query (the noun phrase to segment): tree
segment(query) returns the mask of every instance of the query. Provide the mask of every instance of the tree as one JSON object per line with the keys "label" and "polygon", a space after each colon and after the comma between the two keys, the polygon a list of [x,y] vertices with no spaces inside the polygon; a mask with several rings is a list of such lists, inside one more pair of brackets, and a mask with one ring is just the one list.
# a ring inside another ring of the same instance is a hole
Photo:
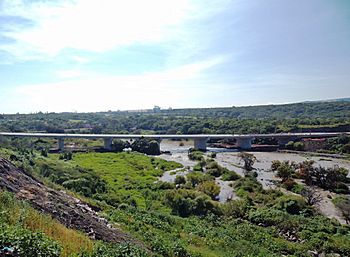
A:
{"label": "tree", "polygon": [[307,204],[311,206],[318,204],[322,199],[322,198],[321,194],[317,191],[316,187],[312,186],[310,187],[305,187],[301,192],[301,194],[304,198]]}
{"label": "tree", "polygon": [[253,166],[256,160],[256,157],[252,154],[244,152],[241,152],[238,156],[244,163],[244,168],[246,171],[250,171],[253,170]]}

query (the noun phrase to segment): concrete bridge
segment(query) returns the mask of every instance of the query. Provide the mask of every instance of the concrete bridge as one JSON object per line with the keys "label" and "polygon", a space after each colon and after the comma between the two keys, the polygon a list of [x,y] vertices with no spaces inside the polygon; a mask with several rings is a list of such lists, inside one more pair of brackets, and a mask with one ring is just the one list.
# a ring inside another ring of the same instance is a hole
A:
{"label": "concrete bridge", "polygon": [[272,138],[277,140],[279,145],[284,146],[288,141],[304,138],[323,138],[336,137],[343,134],[350,136],[350,132],[326,132],[304,133],[291,133],[257,134],[196,134],[192,135],[188,134],[180,135],[147,135],[125,134],[69,134],[47,133],[26,133],[4,132],[0,132],[0,137],[15,137],[22,138],[26,137],[37,138],[53,138],[58,140],[58,150],[64,150],[64,140],[73,138],[90,139],[104,139],[104,148],[107,150],[111,150],[113,139],[139,139],[143,138],[154,139],[160,141],[163,139],[189,139],[194,141],[194,148],[200,150],[206,150],[206,144],[209,139],[236,139],[236,143],[237,147],[246,150],[251,149],[252,141],[257,138]]}

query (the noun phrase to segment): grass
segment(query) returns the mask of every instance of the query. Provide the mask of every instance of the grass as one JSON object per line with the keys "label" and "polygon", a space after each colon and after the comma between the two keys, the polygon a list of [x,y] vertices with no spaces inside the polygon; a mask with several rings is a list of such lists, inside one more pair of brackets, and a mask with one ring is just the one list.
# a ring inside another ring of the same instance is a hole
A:
{"label": "grass", "polygon": [[143,154],[137,153],[127,153],[123,152],[121,153],[74,153],[72,161],[58,161],[58,155],[49,155],[52,163],[49,165],[63,165],[74,169],[77,165],[83,168],[92,170],[95,174],[103,179],[107,184],[109,198],[113,198],[118,202],[135,201],[137,205],[142,208],[146,208],[146,201],[144,195],[144,190],[150,189],[154,183],[165,171],[167,171],[182,167],[182,165],[175,162],[170,162],[154,157],[149,157]]}
{"label": "grass", "polygon": [[42,232],[50,238],[58,242],[62,247],[61,257],[66,257],[83,252],[92,252],[95,243],[85,235],[80,232],[67,228],[63,225],[49,216],[41,213],[37,211],[24,202],[15,199],[13,195],[7,192],[0,191],[0,224],[6,224],[6,225],[22,227],[34,232]]}

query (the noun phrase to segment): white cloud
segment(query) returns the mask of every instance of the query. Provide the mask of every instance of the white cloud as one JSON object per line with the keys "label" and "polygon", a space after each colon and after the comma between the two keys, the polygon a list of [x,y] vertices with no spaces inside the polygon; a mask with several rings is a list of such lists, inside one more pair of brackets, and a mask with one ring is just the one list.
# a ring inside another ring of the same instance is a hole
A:
{"label": "white cloud", "polygon": [[18,1],[5,1],[3,11],[5,15],[11,15],[20,16],[34,21],[34,25],[18,29],[14,26],[11,31],[4,34],[17,40],[17,44],[4,46],[2,48],[18,56],[26,56],[30,58],[37,54],[56,55],[63,49],[69,48],[100,52],[110,50],[120,46],[138,43],[160,42],[176,35],[177,28],[189,17],[191,6],[189,0],[151,0],[147,1],[131,0],[87,0],[63,1],[58,4],[49,1],[26,4]]}
{"label": "white cloud", "polygon": [[82,74],[83,73],[79,70],[60,70],[56,72],[57,76],[58,77],[63,79],[70,78],[76,78],[81,76]]}
{"label": "white cloud", "polygon": [[4,36],[15,39],[16,44],[0,45],[0,49],[9,52],[21,60],[41,59],[57,55],[64,49],[76,49],[97,52],[105,52],[119,47],[135,44],[171,43],[177,45],[171,49],[175,52],[177,48],[195,50],[195,48],[203,48],[206,44],[205,40],[198,41],[198,36],[195,32],[197,28],[191,28],[193,21],[204,21],[209,17],[225,9],[232,0],[219,0],[214,2],[210,0],[81,0],[40,1],[12,0],[3,0],[2,15],[16,16],[32,21],[32,26],[23,26],[19,24],[10,24],[11,28],[7,32],[2,32]]}
{"label": "white cloud", "polygon": [[[170,106],[177,107],[183,106],[183,103],[191,101],[209,92],[201,90],[201,79],[205,71],[224,62],[226,59],[220,56],[199,62],[186,65],[175,69],[132,76],[117,76],[103,77],[91,79],[69,80],[64,82],[34,85],[28,85],[15,88],[7,97],[7,106],[17,106],[17,110],[24,112],[47,111],[93,111],[113,109],[131,109],[150,108],[155,105],[166,107]],[[72,71],[62,71],[62,75],[77,75]]]}

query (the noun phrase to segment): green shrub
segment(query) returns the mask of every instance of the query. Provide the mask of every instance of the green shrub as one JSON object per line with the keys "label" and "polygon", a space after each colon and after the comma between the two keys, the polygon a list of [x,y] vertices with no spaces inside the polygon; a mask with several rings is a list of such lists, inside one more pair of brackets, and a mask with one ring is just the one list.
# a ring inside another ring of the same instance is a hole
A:
{"label": "green shrub", "polygon": [[184,176],[177,175],[175,179],[174,183],[178,185],[179,184],[185,184],[186,182],[186,180]]}
{"label": "green shrub", "polygon": [[275,205],[277,209],[283,210],[290,214],[297,215],[301,213],[303,211],[302,210],[306,209],[306,204],[303,198],[302,197],[294,196],[283,196],[279,198],[276,205]]}
{"label": "green shrub", "polygon": [[82,254],[81,257],[134,257],[145,257],[149,256],[149,253],[144,249],[143,249],[139,246],[134,245],[129,243],[116,244],[98,243],[91,254]]}
{"label": "green shrub", "polygon": [[225,171],[222,176],[222,180],[227,181],[232,181],[237,180],[242,177],[235,172],[230,170],[225,170]]}
{"label": "green shrub", "polygon": [[59,257],[61,252],[61,247],[57,243],[52,240],[48,238],[42,233],[37,233],[31,232],[23,228],[0,225],[0,251],[4,247],[12,247],[15,251],[18,256],[29,257],[45,256],[50,257]]}
{"label": "green shrub", "polygon": [[278,166],[277,171],[277,176],[281,178],[282,179],[282,183],[287,180],[290,179],[295,172],[295,168],[287,162],[282,162],[281,165]]}
{"label": "green shrub", "polygon": [[225,216],[237,218],[246,218],[248,214],[250,209],[252,208],[252,202],[246,199],[242,199],[244,200],[235,200],[229,201],[221,208],[223,208],[223,212]]}
{"label": "green shrub", "polygon": [[183,217],[187,217],[191,215],[205,215],[210,212],[220,212],[219,208],[211,200],[208,196],[192,190],[187,190],[182,189],[178,190],[171,190],[166,192],[165,197],[165,202],[168,206],[172,208],[172,213]]}
{"label": "green shrub", "polygon": [[204,156],[203,158],[204,153],[202,151],[194,150],[195,151],[190,151],[188,154],[189,159],[192,160],[196,161],[200,161],[204,160]]}
{"label": "green shrub", "polygon": [[214,182],[216,181],[205,181],[201,183],[200,183],[197,187],[198,190],[204,193],[212,198],[213,200],[219,195],[220,191],[220,186],[219,186]]}

